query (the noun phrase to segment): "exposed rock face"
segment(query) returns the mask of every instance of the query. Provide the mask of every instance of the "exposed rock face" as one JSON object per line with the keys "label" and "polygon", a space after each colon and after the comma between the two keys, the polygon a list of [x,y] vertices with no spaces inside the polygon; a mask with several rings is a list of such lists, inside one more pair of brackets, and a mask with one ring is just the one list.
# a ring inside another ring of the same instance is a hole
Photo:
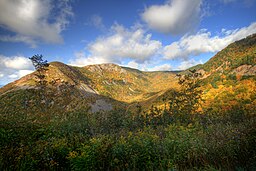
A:
{"label": "exposed rock face", "polygon": [[98,92],[88,85],[86,84],[81,83],[79,86],[79,90],[80,89],[84,91],[87,92],[94,94],[98,94]]}
{"label": "exposed rock face", "polygon": [[91,65],[84,67],[87,69],[92,72],[96,72],[101,73],[105,71],[113,72],[126,73],[126,71],[121,67],[115,64],[109,63],[105,64]]}
{"label": "exposed rock face", "polygon": [[242,65],[238,67],[231,72],[234,73],[238,75],[256,75],[256,66],[248,65]]}

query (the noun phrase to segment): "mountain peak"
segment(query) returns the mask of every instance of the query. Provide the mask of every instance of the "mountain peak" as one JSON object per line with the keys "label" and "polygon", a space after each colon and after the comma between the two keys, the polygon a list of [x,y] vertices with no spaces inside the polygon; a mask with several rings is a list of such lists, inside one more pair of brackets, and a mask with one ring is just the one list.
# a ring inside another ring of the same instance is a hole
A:
{"label": "mountain peak", "polygon": [[55,66],[60,66],[67,65],[63,63],[58,61],[52,61],[54,62],[50,62],[49,64]]}
{"label": "mountain peak", "polygon": [[85,66],[84,68],[92,72],[105,72],[103,71],[116,72],[125,73],[126,71],[120,66],[116,64],[110,63],[105,63],[103,64],[98,64]]}

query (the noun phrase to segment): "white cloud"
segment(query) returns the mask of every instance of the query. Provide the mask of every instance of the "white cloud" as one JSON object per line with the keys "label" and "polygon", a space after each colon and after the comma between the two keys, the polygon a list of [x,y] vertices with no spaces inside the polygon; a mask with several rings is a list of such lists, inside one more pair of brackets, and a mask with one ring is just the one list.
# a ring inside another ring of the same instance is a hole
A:
{"label": "white cloud", "polygon": [[2,85],[10,82],[20,78],[32,72],[33,72],[34,69],[32,64],[30,60],[27,58],[23,56],[18,56],[8,57],[1,55],[0,56],[0,85]]}
{"label": "white cloud", "polygon": [[249,26],[234,30],[228,30],[222,29],[222,35],[224,36],[211,36],[211,33],[204,30],[199,31],[198,33],[194,35],[184,36],[178,41],[164,47],[164,58],[167,59],[174,59],[178,58],[187,59],[191,56],[195,56],[199,55],[203,53],[212,52],[216,52],[221,50],[231,43],[233,42],[241,39],[256,32],[256,23],[253,23]]}
{"label": "white cloud", "polygon": [[64,1],[60,1],[54,2],[58,5],[53,4],[53,1],[47,0],[0,0],[0,26],[1,26],[18,35],[13,36],[7,35],[1,35],[0,40],[4,41],[17,42],[24,42],[31,45],[34,48],[36,40],[42,40],[48,43],[62,43],[63,39],[60,34],[65,28],[68,23],[68,16],[72,16],[72,9],[68,4],[68,0]]}
{"label": "white cloud", "polygon": [[18,75],[16,74],[12,74],[7,76],[9,77],[7,78],[14,79],[18,78]]}
{"label": "white cloud", "polygon": [[142,62],[144,63],[139,63],[133,60],[132,60],[127,63],[123,63],[121,66],[129,67],[132,68],[137,69],[143,71],[149,71],[149,68],[152,68],[152,65],[154,65],[152,61],[153,59],[150,60]]}
{"label": "white cloud", "polygon": [[200,64],[204,64],[203,63],[200,59],[200,61],[196,61],[193,59],[189,60],[186,60],[181,62],[177,69],[180,70],[184,70],[196,65]]}
{"label": "white cloud", "polygon": [[10,58],[4,57],[0,58],[2,61],[5,67],[12,69],[23,70],[32,68],[32,66],[31,62],[28,58],[17,56]]}
{"label": "white cloud", "polygon": [[162,65],[158,65],[152,68],[148,68],[148,71],[170,71],[172,68],[173,67],[169,64],[164,64]]}
{"label": "white cloud", "polygon": [[33,70],[19,70],[18,73],[19,78],[24,76],[33,72]]}
{"label": "white cloud", "polygon": [[94,56],[89,56],[89,55],[87,56],[84,51],[79,51],[81,52],[77,52],[73,55],[76,57],[70,60],[70,65],[78,66],[82,67],[83,66],[95,64],[109,63],[114,61],[110,61],[107,59],[102,58],[104,57]]}
{"label": "white cloud", "polygon": [[106,36],[100,37],[93,42],[89,44],[86,50],[90,53],[87,55],[83,52],[75,53],[75,59],[71,60],[71,65],[85,65],[103,63],[111,63],[109,62],[117,63],[121,63],[124,59],[128,59],[133,60],[138,63],[142,63],[145,61],[150,59],[157,54],[162,45],[160,41],[152,40],[150,34],[146,34],[144,30],[140,28],[135,28],[127,29],[120,25],[116,24],[111,28],[111,33]]}
{"label": "white cloud", "polygon": [[129,63],[128,61],[127,67],[138,69],[139,69],[139,64],[138,63],[134,61],[130,61]]}
{"label": "white cloud", "polygon": [[30,45],[31,48],[35,48],[37,47],[36,42],[33,38],[27,36],[17,35],[13,36],[7,35],[0,35],[0,41],[9,42],[22,42],[27,44]]}
{"label": "white cloud", "polygon": [[[150,60],[151,61],[146,61],[143,63],[138,63],[132,60],[133,61],[128,62],[126,65],[122,65],[124,66],[132,68],[138,69],[142,71],[169,71],[173,69],[171,65],[169,64],[156,64],[156,61]],[[161,60],[161,59],[157,61],[158,62],[162,61]]]}
{"label": "white cloud", "polygon": [[[144,30],[140,26],[132,27],[131,29],[127,29],[117,24],[112,27],[111,32],[107,35],[100,37],[88,45],[85,50],[75,53],[75,57],[69,61],[71,65],[82,66],[93,64],[110,63],[116,63],[121,65],[146,71],[179,69],[180,70],[186,69],[197,64],[202,63],[202,61],[197,61],[190,59],[203,53],[216,52],[221,50],[234,41],[239,40],[247,36],[256,32],[256,23],[253,23],[247,27],[233,30],[223,29],[221,31],[218,35],[214,36],[204,28],[194,35],[185,35],[179,40],[167,46],[163,47],[161,42],[152,39],[150,34],[146,34]],[[173,68],[168,64],[158,65],[167,62],[163,60],[175,60],[177,59],[181,61],[180,66]]]}
{"label": "white cloud", "polygon": [[202,0],[169,0],[166,4],[162,5],[154,5],[147,8],[145,10],[141,15],[142,19],[147,23],[149,27],[153,29],[164,33],[179,34],[185,33],[190,31],[192,29],[199,23],[200,19],[200,15]]}

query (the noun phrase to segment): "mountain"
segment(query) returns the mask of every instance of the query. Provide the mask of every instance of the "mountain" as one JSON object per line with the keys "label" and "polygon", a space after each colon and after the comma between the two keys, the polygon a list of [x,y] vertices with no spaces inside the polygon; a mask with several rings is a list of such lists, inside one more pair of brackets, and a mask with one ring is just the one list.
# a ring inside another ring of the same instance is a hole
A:
{"label": "mountain", "polygon": [[[46,88],[42,91],[37,85],[36,76],[37,72],[32,73],[24,77],[5,86],[0,89],[1,103],[0,102],[1,113],[18,113],[22,112],[37,113],[46,109],[45,112],[57,113],[56,114],[79,110],[82,108],[92,112],[103,111],[108,111],[114,109],[123,108],[124,110],[129,103],[146,100],[165,92],[168,89],[177,87],[177,80],[174,72],[144,72],[134,69],[120,66],[113,64],[107,64],[93,65],[82,67],[74,67],[58,62],[51,62],[45,73]],[[39,105],[42,109],[38,108]]]}
{"label": "mountain", "polygon": [[[110,97],[114,99],[119,101],[130,102],[138,100],[144,99],[151,94],[157,93],[170,88],[178,85],[172,80],[176,80],[175,76],[175,72],[143,72],[135,69],[124,67],[119,66],[114,64],[109,64],[91,65],[83,67],[77,67],[69,66],[59,62],[51,62],[45,74],[46,75],[47,87],[54,87],[58,89],[63,85],[76,88],[85,93],[90,93]],[[36,72],[35,72],[7,85],[0,89],[0,93],[12,91],[19,89],[23,89],[36,88],[36,84],[35,77]]]}
{"label": "mountain", "polygon": [[[77,67],[71,66],[58,62],[51,62],[45,74],[46,86],[43,99],[36,82],[36,72],[28,75],[1,88],[0,93],[1,98],[0,107],[1,113],[15,113],[23,111],[24,113],[29,112],[34,113],[38,111],[37,106],[46,106],[47,110],[51,110],[51,112],[60,113],[79,110],[82,108],[94,112],[101,111],[107,111],[120,108],[134,108],[137,102],[146,108],[157,102],[161,101],[162,97],[168,94],[168,90],[179,88],[176,72],[145,72],[130,68],[120,66],[113,64],[107,64],[91,65],[83,67]],[[188,70],[196,69],[202,76],[202,89],[204,92],[204,98],[210,102],[214,101],[213,94],[217,94],[221,95],[228,92],[235,92],[239,89],[245,89],[244,92],[253,92],[255,87],[256,59],[256,33],[246,38],[233,43],[229,45],[204,64],[195,66]],[[187,70],[180,74],[188,73]],[[245,85],[250,85],[250,87],[245,87]]]}
{"label": "mountain", "polygon": [[[256,110],[254,106],[256,106],[256,38],[256,33],[245,38],[230,44],[225,48],[219,52],[208,61],[204,64],[199,64],[179,73],[180,75],[187,74],[193,70],[201,74],[200,83],[201,87],[199,88],[203,91],[202,97],[204,101],[201,105],[207,110],[210,108],[216,111],[220,109],[222,110],[231,109],[232,107],[241,105],[243,106],[247,106],[247,109],[251,108]],[[165,99],[172,95],[173,89],[169,89],[169,90],[161,94],[159,94],[144,101],[140,102],[144,110],[149,108],[153,105],[159,107],[163,107],[163,99]]]}
{"label": "mountain", "polygon": [[195,66],[189,69],[195,69],[202,73],[204,76],[204,78],[208,77],[215,74],[224,75],[228,75],[233,74],[243,76],[252,76],[256,74],[256,33],[245,38],[230,44],[225,48],[219,52],[217,54],[204,64],[202,64]]}
{"label": "mountain", "polygon": [[198,72],[202,74],[201,84],[203,92],[203,98],[205,101],[204,108],[210,108],[217,111],[221,109],[222,111],[229,110],[236,107],[246,109],[247,112],[251,114],[255,113],[256,99],[256,37],[256,33],[245,38],[235,42],[229,45],[225,48],[219,52],[207,62],[204,64],[195,66],[189,69],[191,70],[195,69]]}

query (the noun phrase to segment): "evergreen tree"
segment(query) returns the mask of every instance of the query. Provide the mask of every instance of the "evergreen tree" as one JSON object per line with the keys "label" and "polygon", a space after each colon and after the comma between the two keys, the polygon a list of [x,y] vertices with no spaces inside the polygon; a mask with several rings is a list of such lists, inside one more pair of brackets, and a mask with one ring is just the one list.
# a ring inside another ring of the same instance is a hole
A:
{"label": "evergreen tree", "polygon": [[32,62],[33,66],[35,67],[36,71],[35,75],[37,79],[36,82],[39,89],[39,91],[36,91],[36,93],[38,96],[40,100],[39,104],[45,103],[44,104],[44,105],[37,106],[41,108],[41,111],[45,112],[47,107],[49,103],[47,99],[47,92],[45,88],[46,88],[46,84],[47,82],[45,78],[45,73],[48,69],[49,64],[48,64],[47,60],[43,60],[43,56],[38,54],[29,58]]}
{"label": "evergreen tree", "polygon": [[36,54],[38,55],[35,55],[29,58],[32,62],[32,63],[35,68],[37,72],[36,74],[35,74],[38,80],[37,83],[39,87],[39,88],[43,89],[47,82],[45,79],[45,71],[47,70],[49,69],[47,69],[49,65],[47,61],[48,60],[43,60],[43,57],[44,56]]}

